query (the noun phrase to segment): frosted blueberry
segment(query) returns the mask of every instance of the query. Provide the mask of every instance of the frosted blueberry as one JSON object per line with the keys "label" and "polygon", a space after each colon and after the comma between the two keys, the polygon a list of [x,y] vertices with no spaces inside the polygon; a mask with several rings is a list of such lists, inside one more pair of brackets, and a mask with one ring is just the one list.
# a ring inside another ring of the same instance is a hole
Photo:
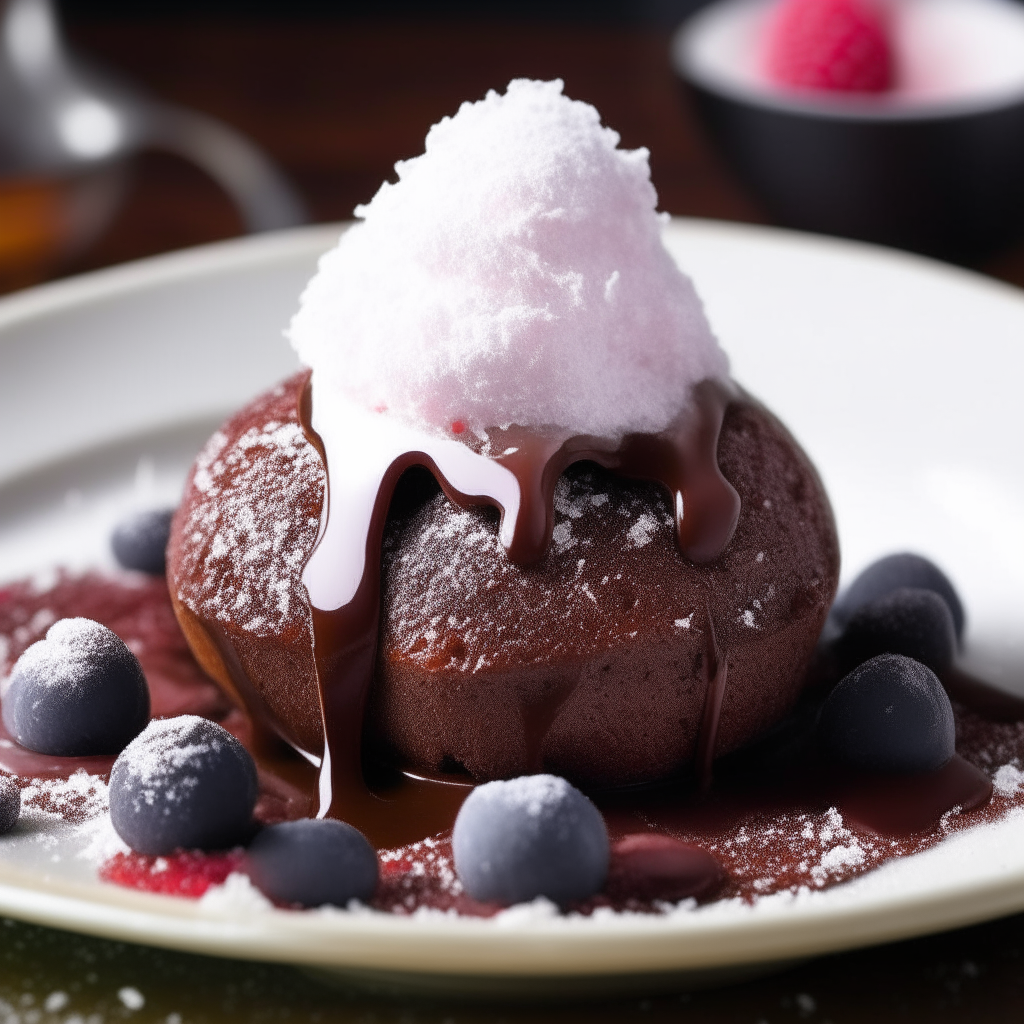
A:
{"label": "frosted blueberry", "polygon": [[0,774],[0,835],[6,834],[12,830],[20,817],[21,807],[21,790],[12,777]]}
{"label": "frosted blueberry", "polygon": [[256,884],[271,900],[311,907],[327,904],[344,907],[352,898],[367,902],[373,894],[378,881],[378,863],[375,851],[363,834],[350,825],[337,820],[308,818],[264,827],[247,848],[248,872]]}
{"label": "frosted blueberry", "polygon": [[111,821],[119,836],[136,852],[151,855],[165,855],[177,849],[219,850],[246,842],[252,833],[252,813],[257,795],[257,773],[251,757],[238,740],[218,724],[196,716],[188,715],[153,722],[120,754],[111,771],[109,793]]}
{"label": "frosted blueberry", "polygon": [[936,565],[924,557],[911,553],[898,553],[880,559],[868,566],[839,596],[832,610],[832,618],[843,628],[858,609],[898,589],[911,588],[931,590],[940,596],[948,605],[952,615],[958,642],[962,639],[965,617],[963,606],[950,580]]}
{"label": "frosted blueberry", "polygon": [[456,871],[467,893],[475,899],[512,904],[542,896],[561,904],[591,896],[603,886],[609,865],[609,840],[602,816],[590,800],[561,777],[543,774],[491,782],[474,789],[464,802],[456,820],[452,839]]}
{"label": "frosted blueberry", "polygon": [[862,606],[853,613],[835,646],[837,658],[844,671],[848,670],[879,654],[887,653],[904,655],[924,664],[937,673],[944,673],[953,663],[957,645],[954,621],[947,603],[935,591],[916,588],[899,588]]}
{"label": "frosted blueberry", "polygon": [[819,736],[824,749],[837,760],[850,766],[881,773],[908,773],[934,770],[946,764],[954,755],[955,729],[952,708],[948,697],[935,674],[923,664],[901,655],[883,654],[869,660],[844,677],[831,692],[823,706],[819,723]]}
{"label": "frosted blueberry", "polygon": [[137,512],[119,522],[112,533],[111,544],[116,560],[123,568],[135,570],[154,575],[162,575],[165,571],[165,555],[174,509],[158,509]]}
{"label": "frosted blueberry", "polygon": [[149,717],[150,703],[146,680],[138,660],[120,638],[99,623],[85,618],[62,619],[50,627],[44,639],[32,644],[15,663],[3,693],[2,716],[9,733],[23,746],[38,752],[58,756],[82,756],[118,753],[144,728]]}

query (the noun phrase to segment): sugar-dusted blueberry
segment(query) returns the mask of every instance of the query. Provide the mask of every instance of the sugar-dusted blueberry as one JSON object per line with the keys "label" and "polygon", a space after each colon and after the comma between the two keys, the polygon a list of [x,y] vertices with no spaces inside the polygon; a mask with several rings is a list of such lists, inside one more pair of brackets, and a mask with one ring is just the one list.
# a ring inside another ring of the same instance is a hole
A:
{"label": "sugar-dusted blueberry", "polygon": [[911,553],[900,553],[887,556],[871,564],[839,595],[832,611],[832,617],[843,628],[858,609],[898,589],[911,588],[931,590],[939,595],[948,605],[953,618],[957,641],[962,639],[965,621],[965,613],[959,597],[949,578],[933,563],[922,556]]}
{"label": "sugar-dusted blueberry", "polygon": [[352,898],[365,902],[372,897],[378,881],[378,863],[375,851],[363,834],[349,824],[337,820],[308,818],[264,827],[255,837],[247,851],[248,871],[254,882],[268,897],[279,902],[310,907],[325,905],[345,906]]}
{"label": "sugar-dusted blueberry", "polygon": [[454,826],[453,848],[456,871],[467,893],[475,899],[512,904],[544,896],[559,904],[585,898],[599,891],[606,878],[609,860],[609,840],[602,816],[592,802],[564,779],[547,773],[488,783],[473,790],[462,805]]}
{"label": "sugar-dusted blueberry", "polygon": [[149,692],[140,662],[121,639],[101,624],[85,618],[68,618],[52,624],[45,637],[27,648],[12,668],[2,700],[2,717],[7,730],[21,745],[35,751],[55,756],[82,756],[119,753],[145,726],[150,712]]}
{"label": "sugar-dusted blueberry", "polygon": [[948,605],[935,591],[917,588],[900,588],[861,606],[851,616],[835,645],[835,652],[842,671],[847,671],[877,655],[887,653],[904,655],[924,664],[934,672],[941,674],[951,666],[955,657],[957,644],[954,621]]}
{"label": "sugar-dusted blueberry", "polygon": [[934,770],[948,762],[954,754],[955,730],[953,712],[949,699],[935,674],[923,664],[901,655],[882,654],[867,661],[842,678],[825,701],[819,722],[819,736],[824,749],[837,760],[847,765],[878,773],[908,773]]}
{"label": "sugar-dusted blueberry", "polygon": [[10,832],[17,823],[21,812],[21,792],[20,788],[12,777],[5,775],[0,775],[0,835]]}
{"label": "sugar-dusted blueberry", "polygon": [[154,575],[162,575],[165,571],[165,554],[168,542],[174,509],[154,509],[134,513],[119,522],[115,527],[111,536],[111,544],[116,560],[123,568],[135,570]]}
{"label": "sugar-dusted blueberry", "polygon": [[177,849],[221,850],[246,842],[252,834],[252,813],[257,795],[257,775],[253,760],[239,741],[219,725],[198,716],[185,715],[174,718],[154,721],[120,754],[111,771],[109,793],[111,821],[119,836],[136,852],[149,855],[165,855]]}

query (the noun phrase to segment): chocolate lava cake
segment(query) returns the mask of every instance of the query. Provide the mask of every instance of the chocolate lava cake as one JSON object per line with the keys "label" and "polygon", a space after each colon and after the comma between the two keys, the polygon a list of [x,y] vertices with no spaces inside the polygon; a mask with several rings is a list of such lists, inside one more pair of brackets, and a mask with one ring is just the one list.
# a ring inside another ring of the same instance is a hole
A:
{"label": "chocolate lava cake", "polygon": [[[364,724],[364,744],[370,756],[422,773],[467,771],[477,782],[548,770],[592,789],[642,783],[677,774],[695,761],[702,722],[715,713],[709,692],[715,679],[725,686],[711,757],[737,749],[776,723],[795,702],[836,589],[840,557],[833,516],[817,472],[784,427],[758,403],[741,394],[727,409],[719,440],[718,465],[742,501],[738,524],[726,550],[710,564],[696,565],[679,554],[668,495],[657,485],[623,479],[591,463],[576,463],[557,482],[553,539],[541,563],[524,567],[511,562],[498,541],[498,514],[487,507],[464,510],[448,500],[425,469],[407,472],[391,504],[381,559],[381,619],[375,674]],[[319,756],[324,741],[309,605],[300,574],[318,537],[326,480],[321,455],[304,434],[297,409],[309,372],[302,372],[252,402],[213,435],[194,466],[172,528],[168,557],[170,592],[187,638],[203,667],[258,719],[301,750]]]}

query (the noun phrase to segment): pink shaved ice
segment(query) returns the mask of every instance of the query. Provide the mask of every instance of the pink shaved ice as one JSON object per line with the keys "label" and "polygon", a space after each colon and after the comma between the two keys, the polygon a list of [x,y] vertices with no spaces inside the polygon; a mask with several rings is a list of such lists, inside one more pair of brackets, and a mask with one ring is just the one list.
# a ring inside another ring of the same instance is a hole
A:
{"label": "pink shaved ice", "polygon": [[384,183],[370,203],[355,210],[358,222],[321,261],[288,332],[301,360],[313,369],[315,401],[343,401],[386,412],[427,430],[485,433],[490,427],[550,425],[601,436],[662,429],[685,408],[693,383],[728,374],[728,362],[711,331],[692,283],[677,267],[660,238],[666,215],[657,214],[646,149],[623,150],[592,106],[565,98],[561,81],[514,80],[504,95],[492,92],[430,128],[424,155],[396,164],[397,184]]}

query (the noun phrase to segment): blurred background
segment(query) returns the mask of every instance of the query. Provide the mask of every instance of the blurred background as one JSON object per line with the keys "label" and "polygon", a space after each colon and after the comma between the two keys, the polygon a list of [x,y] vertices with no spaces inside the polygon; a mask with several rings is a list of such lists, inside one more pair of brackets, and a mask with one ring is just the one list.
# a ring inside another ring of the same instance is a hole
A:
{"label": "blurred background", "polygon": [[[8,291],[50,278],[239,234],[247,229],[348,218],[357,203],[368,200],[398,160],[420,153],[426,128],[462,103],[519,76],[564,78],[568,95],[594,103],[627,147],[648,146],[661,208],[671,213],[757,223],[779,222],[713,147],[670,61],[671,34],[702,0],[527,0],[481,3],[462,0],[363,2],[336,0],[150,0],[144,5],[123,0],[0,0],[5,15],[8,64],[14,39],[38,63],[57,60],[58,93],[72,77],[74,96],[107,95],[119,120],[107,125],[100,110],[77,110],[78,150],[27,160],[13,153],[24,141],[1,123],[49,116],[29,107],[16,82],[0,68],[0,290]],[[1008,244],[965,261],[988,273],[1024,285],[1024,244]],[[59,18],[66,51],[38,25],[49,10]],[[40,57],[47,41],[60,52]]]}

